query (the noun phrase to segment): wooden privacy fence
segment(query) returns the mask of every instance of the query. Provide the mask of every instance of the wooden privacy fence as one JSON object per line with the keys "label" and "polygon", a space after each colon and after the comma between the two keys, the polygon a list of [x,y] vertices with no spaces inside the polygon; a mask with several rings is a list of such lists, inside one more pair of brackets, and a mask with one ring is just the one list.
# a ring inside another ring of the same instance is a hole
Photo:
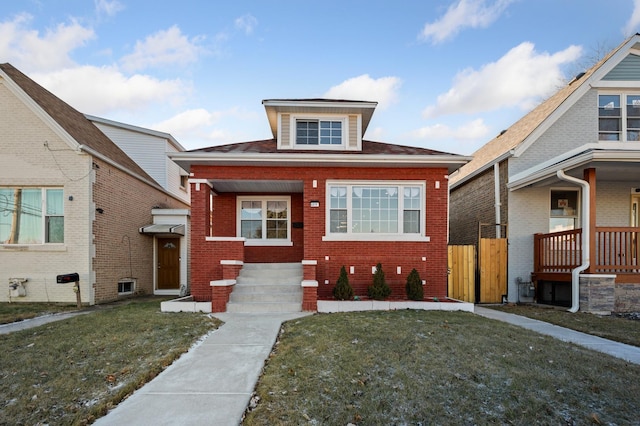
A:
{"label": "wooden privacy fence", "polygon": [[448,297],[466,302],[475,303],[475,286],[476,264],[476,249],[474,245],[452,245],[448,247],[448,266],[449,270],[448,281]]}

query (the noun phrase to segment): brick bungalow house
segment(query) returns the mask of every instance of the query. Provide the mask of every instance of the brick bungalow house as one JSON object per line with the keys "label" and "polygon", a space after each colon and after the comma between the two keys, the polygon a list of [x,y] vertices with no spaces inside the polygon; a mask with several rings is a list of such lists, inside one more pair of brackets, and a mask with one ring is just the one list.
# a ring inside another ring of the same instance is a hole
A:
{"label": "brick bungalow house", "polygon": [[[473,160],[452,174],[450,182],[451,215],[450,244],[477,244],[479,223],[507,225],[508,244],[508,298],[509,302],[532,301],[570,306],[572,311],[581,310],[596,312],[640,310],[640,270],[638,244],[640,217],[640,35],[636,34],[623,42],[590,69],[578,75],[560,90],[473,154]],[[534,282],[535,293],[522,298],[519,282]],[[489,234],[496,227],[487,227]]]}
{"label": "brick bungalow house", "polygon": [[281,290],[275,300],[269,298],[268,290],[252,287],[243,303],[266,306],[269,299],[276,304],[288,294],[296,293],[287,309],[315,311],[318,299],[330,298],[341,268],[345,266],[356,295],[366,296],[376,264],[381,263],[392,291],[391,298],[404,299],[407,274],[415,267],[423,280],[425,299],[447,297],[448,175],[470,159],[462,156],[420,148],[368,141],[363,138],[377,102],[319,99],[272,99],[263,101],[273,139],[224,145],[171,154],[171,158],[191,174],[191,294],[196,301],[212,301],[213,312],[230,311],[242,284],[252,281],[283,282],[286,268],[294,268],[291,290]]}
{"label": "brick bungalow house", "polygon": [[[180,288],[188,283],[187,257],[189,204],[188,188],[176,165],[168,165],[165,150],[183,150],[169,135],[97,118],[91,120],[49,92],[9,64],[0,64],[0,243],[0,282],[6,287],[0,293],[0,301],[21,302],[77,302],[72,284],[56,284],[57,275],[78,273],[81,303],[93,305],[136,294],[180,294]],[[141,166],[124,151],[134,151],[145,145],[147,165]],[[148,159],[159,152],[160,165]]]}

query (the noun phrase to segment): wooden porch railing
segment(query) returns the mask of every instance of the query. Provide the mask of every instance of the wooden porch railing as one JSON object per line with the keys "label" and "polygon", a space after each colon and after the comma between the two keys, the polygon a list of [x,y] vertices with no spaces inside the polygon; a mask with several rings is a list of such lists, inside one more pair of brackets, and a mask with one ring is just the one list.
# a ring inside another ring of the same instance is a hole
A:
{"label": "wooden porch railing", "polygon": [[[632,227],[596,227],[596,238],[595,259],[591,259],[594,271],[598,273],[615,273],[619,274],[640,273],[638,239],[640,228]],[[558,273],[568,274],[582,263],[582,229],[545,234],[534,234],[534,274]]]}

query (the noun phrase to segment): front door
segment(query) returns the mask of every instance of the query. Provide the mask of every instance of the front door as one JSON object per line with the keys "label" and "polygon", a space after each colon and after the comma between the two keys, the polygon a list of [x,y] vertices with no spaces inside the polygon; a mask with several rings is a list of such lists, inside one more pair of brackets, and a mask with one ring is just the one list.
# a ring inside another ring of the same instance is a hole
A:
{"label": "front door", "polygon": [[180,238],[157,238],[158,255],[157,258],[158,262],[157,271],[157,290],[178,290],[180,287]]}

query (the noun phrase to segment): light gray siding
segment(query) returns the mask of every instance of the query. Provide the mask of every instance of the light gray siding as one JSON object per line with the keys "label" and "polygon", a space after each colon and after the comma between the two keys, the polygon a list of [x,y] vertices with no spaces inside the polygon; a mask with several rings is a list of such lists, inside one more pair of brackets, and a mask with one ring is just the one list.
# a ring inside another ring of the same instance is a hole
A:
{"label": "light gray siding", "polygon": [[126,154],[138,164],[158,183],[166,189],[168,184],[166,166],[165,140],[149,135],[125,129],[94,122],[95,125],[121,148]]}
{"label": "light gray siding", "polygon": [[605,76],[602,80],[617,81],[636,81],[640,80],[640,56],[630,54],[624,59]]}
{"label": "light gray siding", "polygon": [[188,191],[180,187],[180,167],[167,157],[167,152],[177,152],[176,148],[165,138],[146,133],[134,131],[123,127],[117,127],[94,121],[95,125],[113,141],[132,159],[139,165],[162,187],[180,200],[188,203],[190,199]]}

